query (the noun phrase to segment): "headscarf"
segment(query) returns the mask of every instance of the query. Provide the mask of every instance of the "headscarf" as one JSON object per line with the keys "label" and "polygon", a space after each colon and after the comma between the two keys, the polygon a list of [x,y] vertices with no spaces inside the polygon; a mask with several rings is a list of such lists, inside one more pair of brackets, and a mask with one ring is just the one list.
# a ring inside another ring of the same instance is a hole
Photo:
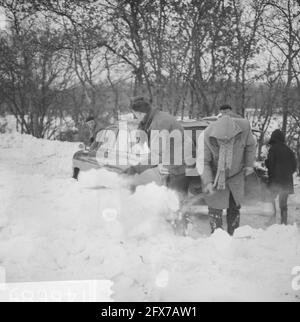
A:
{"label": "headscarf", "polygon": [[273,145],[279,143],[285,143],[285,138],[283,132],[280,130],[278,129],[276,130],[272,133],[271,138],[269,142],[270,145]]}

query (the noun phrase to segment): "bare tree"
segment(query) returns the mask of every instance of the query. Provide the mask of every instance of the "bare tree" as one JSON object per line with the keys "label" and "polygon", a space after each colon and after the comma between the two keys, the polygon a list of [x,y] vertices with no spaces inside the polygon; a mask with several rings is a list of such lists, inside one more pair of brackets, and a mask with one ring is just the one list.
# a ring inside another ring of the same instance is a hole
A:
{"label": "bare tree", "polygon": [[265,22],[265,36],[267,40],[272,46],[272,50],[278,52],[279,59],[282,63],[282,68],[285,72],[282,80],[284,81],[285,85],[283,93],[282,102],[283,120],[282,129],[285,135],[287,133],[288,117],[291,106],[290,93],[293,82],[295,78],[296,60],[300,52],[299,34],[300,28],[299,20],[300,14],[299,6],[295,0],[288,0],[284,2],[274,0],[270,0],[267,4],[269,8],[268,15]]}
{"label": "bare tree", "polygon": [[274,114],[279,107],[280,97],[280,83],[277,81],[280,77],[280,72],[272,70],[271,63],[269,63],[267,69],[264,74],[266,81],[265,83],[261,84],[254,96],[255,106],[254,112],[251,116],[252,120],[252,126],[260,131],[258,139],[258,159],[262,159],[262,150],[265,143],[266,135],[268,130]]}
{"label": "bare tree", "polygon": [[232,67],[235,77],[235,105],[239,108],[242,115],[245,115],[245,111],[247,102],[247,84],[251,79],[251,72],[257,67],[255,63],[260,48],[259,39],[259,32],[262,27],[263,21],[263,16],[266,6],[266,0],[253,0],[248,3],[246,3],[240,0],[232,0],[232,4],[234,21],[234,37],[230,46],[229,44],[232,59],[228,62]]}
{"label": "bare tree", "polygon": [[62,42],[62,34],[51,29],[47,21],[44,21],[44,29],[36,24],[40,22],[35,15],[35,11],[31,8],[23,7],[15,1],[6,1],[4,6],[9,22],[10,29],[1,35],[0,57],[1,81],[1,88],[6,103],[10,110],[15,116],[18,122],[21,126],[21,131],[39,137],[45,137],[49,131],[58,112],[57,95],[56,91],[67,86],[69,70],[66,64],[66,60],[58,48]]}

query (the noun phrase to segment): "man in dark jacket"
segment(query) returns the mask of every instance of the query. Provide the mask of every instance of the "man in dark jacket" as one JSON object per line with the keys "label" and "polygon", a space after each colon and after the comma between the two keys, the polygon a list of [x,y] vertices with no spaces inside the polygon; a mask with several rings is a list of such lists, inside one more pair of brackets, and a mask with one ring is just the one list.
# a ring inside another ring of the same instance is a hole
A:
{"label": "man in dark jacket", "polygon": [[269,188],[274,200],[279,194],[279,204],[281,212],[281,223],[287,225],[288,212],[288,208],[287,203],[289,195],[294,193],[294,189],[293,176],[297,169],[297,164],[295,154],[285,143],[284,133],[280,130],[275,130],[272,134],[271,139],[269,143],[271,147],[268,154],[268,157],[265,163],[268,169],[269,183]]}
{"label": "man in dark jacket", "polygon": [[[175,118],[169,114],[158,109],[153,108],[150,102],[146,97],[141,96],[132,98],[130,107],[132,111],[139,123],[139,130],[143,131],[147,135],[151,156],[151,161],[156,158],[152,156],[156,156],[157,164],[151,164],[149,169],[139,174],[135,178],[135,184],[137,185],[150,183],[152,181],[158,183],[165,184],[170,188],[184,192],[187,188],[187,179],[185,175],[185,165],[182,159],[181,164],[174,163],[174,158],[176,158],[176,153],[179,152],[183,153],[183,128]],[[175,131],[180,134],[181,140],[169,142],[164,152],[158,143],[163,130],[170,134]],[[163,158],[163,153],[166,153],[166,150],[169,150],[171,163],[165,165]]]}
{"label": "man in dark jacket", "polygon": [[92,147],[94,142],[95,142],[97,134],[104,128],[97,122],[93,116],[91,116],[87,118],[85,123],[88,127],[90,133],[89,142],[89,146]]}

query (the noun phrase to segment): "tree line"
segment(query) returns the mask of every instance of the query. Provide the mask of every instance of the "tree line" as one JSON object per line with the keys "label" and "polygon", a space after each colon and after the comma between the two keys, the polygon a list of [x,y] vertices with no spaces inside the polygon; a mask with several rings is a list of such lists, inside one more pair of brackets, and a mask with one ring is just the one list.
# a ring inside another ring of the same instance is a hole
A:
{"label": "tree line", "polygon": [[275,112],[282,116],[282,128],[294,145],[300,146],[299,132],[300,116],[300,4],[298,0],[110,0],[0,0],[0,6],[5,13],[7,24],[6,28],[0,31],[0,104],[2,112],[7,111],[15,116],[21,131],[39,137],[52,137],[55,133],[54,121],[71,117],[77,127],[87,115],[93,114],[105,123],[117,119],[120,114],[126,112],[128,107],[128,97],[143,94],[149,96],[156,107],[182,117],[199,118],[216,113],[220,104],[231,103],[239,114],[246,116],[250,109],[253,124],[261,130],[260,144]]}

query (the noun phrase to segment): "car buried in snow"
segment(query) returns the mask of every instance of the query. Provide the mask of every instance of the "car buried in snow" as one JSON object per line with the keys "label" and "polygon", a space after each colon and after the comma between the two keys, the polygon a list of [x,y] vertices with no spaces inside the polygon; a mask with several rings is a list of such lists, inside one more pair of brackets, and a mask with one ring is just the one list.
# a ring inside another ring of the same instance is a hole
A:
{"label": "car buried in snow", "polygon": [[[75,153],[73,157],[73,178],[78,180],[80,172],[95,169],[105,168],[109,171],[116,172],[120,174],[125,173],[130,173],[129,169],[133,166],[141,166],[143,171],[153,166],[149,165],[143,165],[145,160],[149,160],[150,156],[150,151],[147,145],[141,145],[132,137],[132,133],[137,130],[138,124],[133,120],[112,125],[102,130],[97,134],[96,139],[90,148],[85,148],[83,145],[81,150]],[[180,121],[180,124],[183,126],[185,133],[193,143],[192,145],[193,149],[192,153],[194,160],[196,157],[197,142],[200,134],[203,131],[209,126],[209,124],[216,121],[219,117],[208,117],[200,120],[190,120]],[[188,191],[186,191],[188,195],[199,196],[202,191],[201,180],[196,168],[196,162],[186,167],[186,175],[188,182]],[[263,183],[266,176],[266,170],[258,164],[256,173],[259,180]],[[255,136],[260,132],[256,130],[252,130]]]}
{"label": "car buried in snow", "polygon": [[[98,133],[95,141],[89,149],[81,145],[82,149],[74,154],[73,159],[73,178],[78,180],[80,172],[95,169],[104,168],[109,171],[113,171],[121,174],[126,173],[133,166],[141,166],[144,171],[153,166],[149,165],[141,165],[146,163],[142,161],[150,160],[150,151],[148,146],[142,145],[132,139],[132,130],[137,130],[137,124],[133,121],[128,123],[128,121],[112,125],[103,130]],[[196,145],[197,139],[201,132],[206,129],[210,122],[205,120],[190,120],[188,121],[180,121],[180,124],[184,127],[185,135],[189,135],[188,139],[192,141],[192,150],[193,158],[196,158]],[[196,169],[196,161],[194,163],[186,167],[186,175],[189,181],[189,192],[193,194],[197,194],[201,192],[201,182],[200,177]],[[124,131],[129,132],[124,136]]]}

